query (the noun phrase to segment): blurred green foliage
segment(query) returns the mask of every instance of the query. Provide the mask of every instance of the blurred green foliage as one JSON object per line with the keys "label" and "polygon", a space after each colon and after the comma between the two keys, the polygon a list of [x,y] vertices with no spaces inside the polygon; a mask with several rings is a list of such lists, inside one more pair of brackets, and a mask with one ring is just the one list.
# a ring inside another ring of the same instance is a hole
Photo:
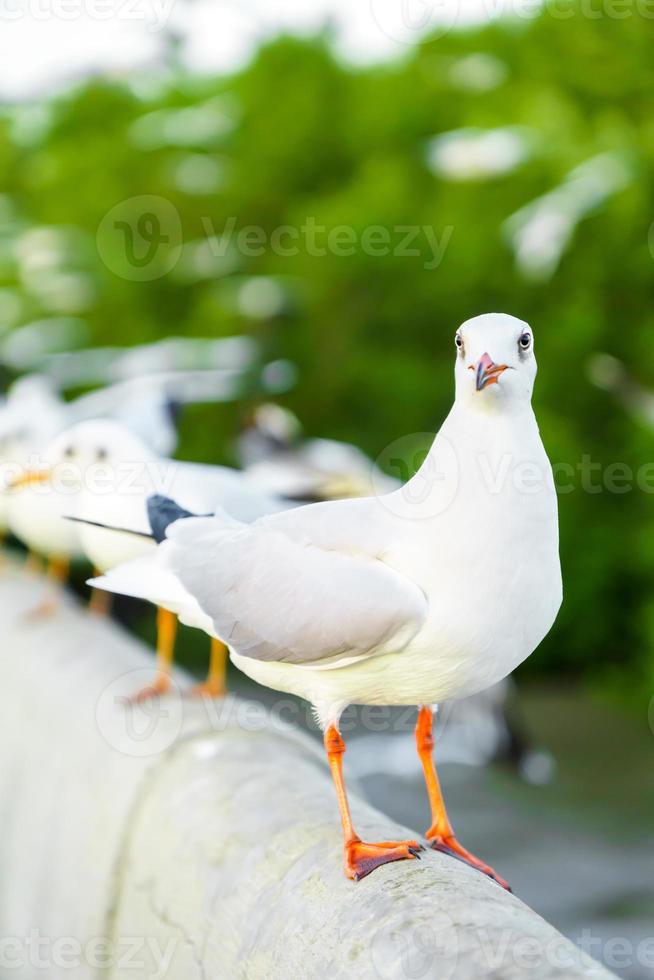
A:
{"label": "blurred green foliage", "polygon": [[[37,318],[71,315],[86,321],[93,345],[143,342],[167,335],[257,335],[269,357],[288,357],[298,365],[300,382],[284,401],[299,414],[308,433],[352,440],[375,457],[398,436],[437,428],[452,401],[453,329],[468,316],[496,309],[527,319],[535,329],[540,372],[534,401],[551,460],[577,467],[584,454],[604,467],[619,460],[636,471],[653,458],[654,434],[588,381],[587,360],[594,351],[611,351],[645,384],[654,385],[654,259],[647,240],[654,213],[653,22],[635,15],[622,19],[585,17],[571,4],[572,20],[546,14],[530,22],[505,21],[423,43],[398,64],[349,68],[332,55],[327,34],[307,42],[285,37],[265,46],[249,66],[231,78],[194,77],[169,65],[149,74],[85,82],[38,104],[3,108],[0,115],[0,313],[5,331]],[[654,665],[654,496],[641,490],[587,492],[577,474],[559,500],[566,600],[557,625],[525,670],[570,670],[636,700],[650,695]],[[172,203],[180,216],[184,249],[172,272],[150,281],[132,281],[104,265],[95,242],[103,217],[117,204],[138,195],[157,195]],[[376,255],[356,244],[352,255],[311,255],[300,237],[298,254],[247,255],[220,236],[232,217],[237,231],[253,224],[270,236],[279,226],[348,226],[360,237],[370,226],[383,226],[397,245],[396,226],[431,226],[438,240],[450,234],[440,265],[428,268],[432,255],[422,234],[417,255]],[[434,167],[434,137],[461,128],[489,131],[500,127],[519,154],[507,171],[461,177]],[[180,455],[230,463],[241,406],[188,409],[183,422]],[[536,262],[517,262],[512,215],[567,183],[534,225]],[[598,157],[601,163],[577,184],[570,173]],[[549,264],[537,255],[550,247]]]}

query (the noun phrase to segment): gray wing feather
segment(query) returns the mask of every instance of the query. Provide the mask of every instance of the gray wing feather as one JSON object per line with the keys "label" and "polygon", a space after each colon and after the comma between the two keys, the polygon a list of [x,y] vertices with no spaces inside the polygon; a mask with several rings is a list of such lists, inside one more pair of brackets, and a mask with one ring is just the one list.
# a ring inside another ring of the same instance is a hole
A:
{"label": "gray wing feather", "polygon": [[217,634],[240,654],[257,660],[319,665],[320,661],[342,657],[355,660],[403,647],[420,628],[428,611],[424,594],[414,583],[374,558],[316,547],[305,538],[298,541],[263,521],[248,526],[215,519],[188,519],[171,526],[168,541],[163,544],[166,562],[212,620]]}

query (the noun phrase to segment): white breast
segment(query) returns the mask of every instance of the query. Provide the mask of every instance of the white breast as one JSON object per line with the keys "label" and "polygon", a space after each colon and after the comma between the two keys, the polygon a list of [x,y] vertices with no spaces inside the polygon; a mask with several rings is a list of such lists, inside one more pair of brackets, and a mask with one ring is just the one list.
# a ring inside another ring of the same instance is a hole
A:
{"label": "white breast", "polygon": [[65,520],[64,515],[69,514],[74,504],[71,500],[71,496],[46,485],[38,485],[33,487],[24,487],[8,495],[8,520],[10,529],[28,548],[42,555],[72,558],[82,556],[78,530],[72,522]]}
{"label": "white breast", "polygon": [[409,553],[401,546],[387,557],[390,563],[409,574],[416,574],[429,599],[430,616],[419,640],[419,656],[426,659],[439,688],[448,687],[447,697],[465,697],[500,680],[531,654],[550,629],[560,605],[562,592],[558,544],[557,502],[549,464],[531,412],[521,424],[481,418],[477,427],[459,427],[455,414],[443,428],[442,435],[456,446],[457,491],[444,511],[413,531],[414,544]]}
{"label": "white breast", "polygon": [[389,543],[382,559],[421,587],[429,602],[429,614],[423,629],[404,649],[372,657],[359,664],[330,669],[257,662],[234,654],[233,658],[241,669],[267,686],[295,693],[317,704],[322,717],[336,717],[340,708],[348,703],[381,704],[431,703],[466,696],[496,683],[530,655],[549,630],[560,605],[562,592],[558,547],[557,505],[550,467],[531,412],[521,424],[491,418],[459,431],[455,411],[444,426],[432,452],[436,453],[431,500],[416,486],[370,504],[388,512]]}

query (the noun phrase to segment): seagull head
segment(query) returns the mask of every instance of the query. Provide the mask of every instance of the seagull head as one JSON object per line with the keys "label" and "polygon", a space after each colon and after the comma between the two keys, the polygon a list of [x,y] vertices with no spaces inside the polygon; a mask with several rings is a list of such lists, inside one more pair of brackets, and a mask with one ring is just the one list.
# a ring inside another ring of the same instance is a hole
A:
{"label": "seagull head", "polygon": [[101,467],[109,480],[116,475],[121,464],[136,464],[154,459],[154,455],[144,442],[123,425],[114,421],[97,419],[76,423],[54,438],[45,450],[40,465],[25,472],[11,483],[10,488],[14,490],[37,483],[49,483],[57,474],[57,482],[73,490],[82,487],[86,476],[96,468],[98,474]]}
{"label": "seagull head", "polygon": [[479,409],[494,407],[509,406],[530,401],[537,369],[534,353],[533,332],[527,323],[507,314],[492,313],[478,316],[468,320],[461,325],[455,335],[455,344],[457,353],[455,371],[457,400],[468,403]]}

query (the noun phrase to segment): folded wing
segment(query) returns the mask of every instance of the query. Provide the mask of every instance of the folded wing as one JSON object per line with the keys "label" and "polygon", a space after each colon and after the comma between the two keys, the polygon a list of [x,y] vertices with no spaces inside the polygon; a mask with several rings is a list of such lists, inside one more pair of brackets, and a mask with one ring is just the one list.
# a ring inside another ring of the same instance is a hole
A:
{"label": "folded wing", "polygon": [[168,540],[161,546],[167,564],[212,620],[217,634],[240,654],[260,660],[316,666],[338,665],[401,649],[417,633],[425,619],[428,604],[422,591],[412,582],[377,559],[316,546],[304,535],[298,540],[266,520],[249,525],[199,518],[179,521],[170,527]]}
{"label": "folded wing", "polygon": [[88,585],[114,594],[128,596],[146,601],[175,613],[183,623],[204,630],[212,635],[212,621],[200,608],[198,603],[184,588],[182,584],[169,568],[163,566],[156,551],[155,554],[138,558],[120,565],[88,581]]}

